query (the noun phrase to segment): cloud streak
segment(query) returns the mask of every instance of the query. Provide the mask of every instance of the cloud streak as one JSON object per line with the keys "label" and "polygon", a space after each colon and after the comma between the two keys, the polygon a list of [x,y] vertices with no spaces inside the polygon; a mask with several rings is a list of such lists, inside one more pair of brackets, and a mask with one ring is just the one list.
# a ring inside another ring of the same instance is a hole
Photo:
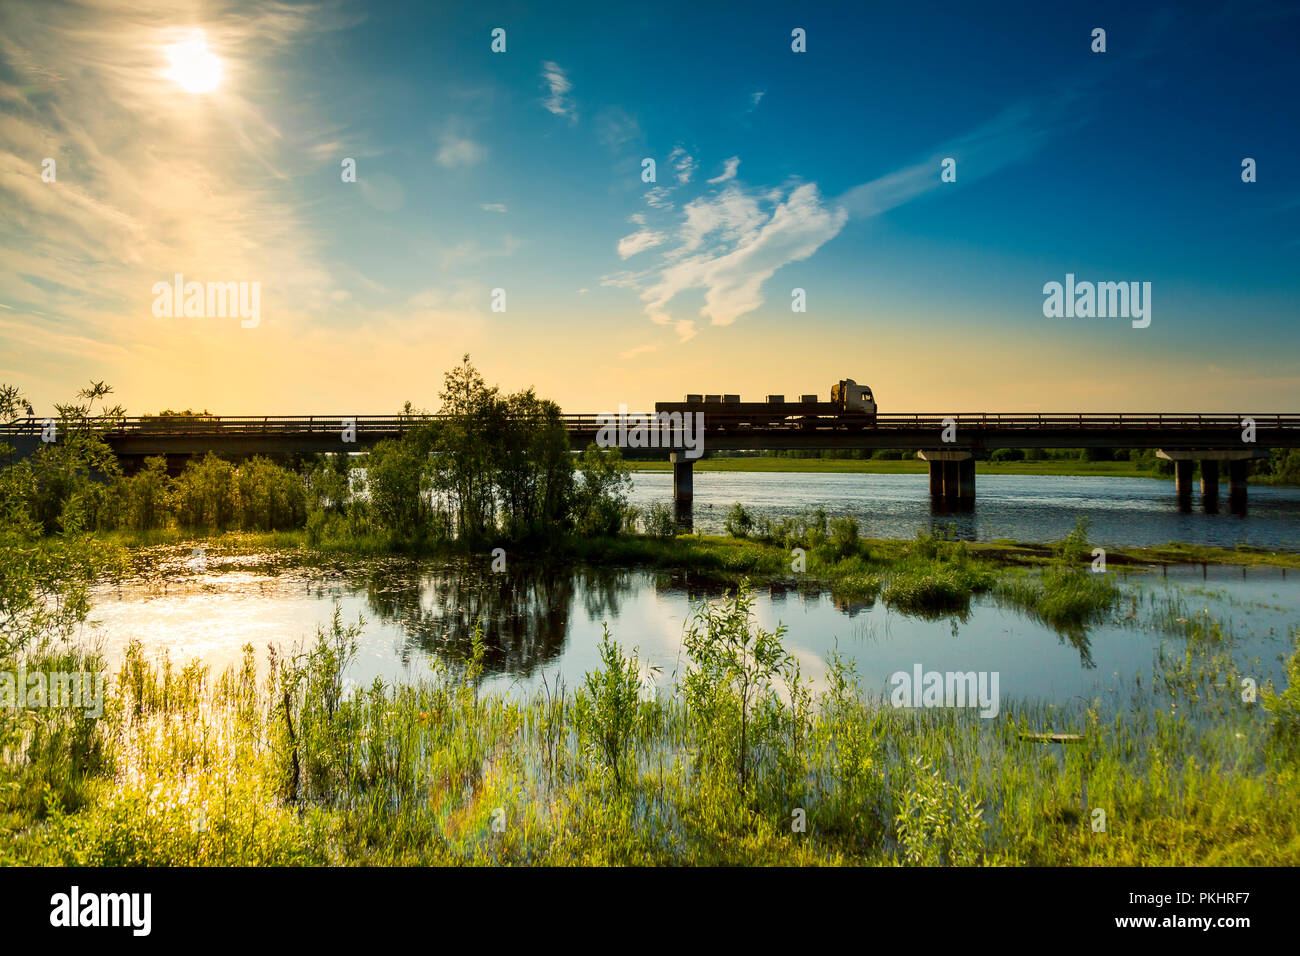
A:
{"label": "cloud streak", "polygon": [[548,94],[543,101],[543,107],[554,115],[567,117],[571,121],[576,121],[577,117],[576,105],[569,94],[572,90],[572,84],[562,68],[555,62],[547,61],[542,64],[542,79],[548,90]]}

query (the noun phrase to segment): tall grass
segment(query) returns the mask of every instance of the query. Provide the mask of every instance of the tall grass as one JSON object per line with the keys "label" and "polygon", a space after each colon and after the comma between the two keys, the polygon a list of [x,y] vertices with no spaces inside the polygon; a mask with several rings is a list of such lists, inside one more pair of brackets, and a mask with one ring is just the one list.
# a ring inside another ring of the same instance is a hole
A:
{"label": "tall grass", "polygon": [[[998,717],[986,720],[963,708],[898,709],[862,690],[850,664],[833,656],[821,691],[802,677],[776,632],[756,627],[743,590],[723,602],[700,606],[687,624],[688,667],[675,687],[639,694],[642,664],[607,635],[598,666],[576,690],[551,684],[524,701],[479,693],[484,648],[480,634],[463,661],[414,684],[353,687],[347,679],[360,627],[335,619],[309,644],[260,663],[250,646],[241,665],[214,677],[203,667],[148,659],[138,644],[127,652],[106,717],[78,729],[72,715],[52,711],[37,718],[63,726],[29,727],[5,749],[0,797],[0,862],[126,865],[357,863],[684,864],[1294,864],[1300,861],[1300,821],[1293,798],[1300,774],[1294,727],[1300,647],[1289,668],[1291,687],[1266,695],[1267,707],[1243,705],[1231,653],[1213,642],[1187,641],[1161,651],[1133,701],[1104,710],[1096,700],[1064,706],[1005,700]],[[1043,745],[1025,737],[1046,730],[1080,734],[1077,745]],[[69,761],[63,744],[79,740],[81,759]],[[1106,830],[1092,829],[1094,809],[1105,810]]]}

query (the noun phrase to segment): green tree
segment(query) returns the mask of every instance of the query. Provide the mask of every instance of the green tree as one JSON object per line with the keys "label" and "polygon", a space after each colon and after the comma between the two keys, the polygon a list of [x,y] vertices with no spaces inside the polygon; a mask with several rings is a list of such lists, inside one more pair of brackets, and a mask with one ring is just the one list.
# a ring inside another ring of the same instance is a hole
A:
{"label": "green tree", "polygon": [[574,514],[577,531],[584,536],[616,535],[622,530],[628,515],[628,498],[631,488],[630,469],[617,448],[603,450],[592,444],[585,449],[580,463],[581,481],[576,489]]}
{"label": "green tree", "polygon": [[444,374],[444,389],[440,394],[442,418],[426,432],[418,431],[410,437],[418,444],[423,444],[425,433],[430,436],[434,488],[446,498],[458,536],[480,538],[495,528],[495,497],[493,489],[496,468],[495,451],[499,446],[504,425],[495,387],[489,388],[466,354],[461,364]]}

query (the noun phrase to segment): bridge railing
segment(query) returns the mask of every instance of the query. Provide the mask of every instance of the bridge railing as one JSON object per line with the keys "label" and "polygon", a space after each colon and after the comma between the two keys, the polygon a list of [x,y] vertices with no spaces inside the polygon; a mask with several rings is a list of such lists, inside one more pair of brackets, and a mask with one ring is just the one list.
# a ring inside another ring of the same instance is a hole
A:
{"label": "bridge railing", "polygon": [[[1300,429],[1300,415],[1284,414],[1120,413],[967,413],[878,414],[872,425],[858,426],[888,431],[940,430],[949,418],[961,429],[1033,430],[1215,430],[1240,429],[1248,417],[1255,422],[1257,429]],[[105,437],[179,437],[307,435],[337,433],[354,424],[358,434],[400,434],[413,427],[448,417],[435,414],[423,416],[344,415],[314,416],[135,416],[91,423],[90,427]],[[594,432],[610,420],[603,414],[564,414],[560,417],[570,432]],[[41,435],[46,419],[29,417],[0,424],[0,436]],[[746,414],[729,414],[724,407],[705,411],[705,429],[725,429],[745,424]],[[754,430],[777,430],[794,427],[795,418],[785,421],[751,424]],[[638,416],[642,421],[655,421],[654,412],[628,413],[629,424]],[[840,424],[831,416],[823,419],[827,428]]]}

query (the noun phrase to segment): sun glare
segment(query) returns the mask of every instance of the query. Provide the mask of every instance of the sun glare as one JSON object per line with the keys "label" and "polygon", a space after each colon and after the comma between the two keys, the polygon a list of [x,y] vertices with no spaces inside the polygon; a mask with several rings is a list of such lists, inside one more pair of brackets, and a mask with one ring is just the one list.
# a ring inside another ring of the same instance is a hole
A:
{"label": "sun glare", "polygon": [[216,88],[222,79],[222,68],[220,60],[207,49],[206,36],[202,30],[197,30],[190,38],[166,47],[166,54],[171,66],[166,75],[190,93],[206,93]]}

